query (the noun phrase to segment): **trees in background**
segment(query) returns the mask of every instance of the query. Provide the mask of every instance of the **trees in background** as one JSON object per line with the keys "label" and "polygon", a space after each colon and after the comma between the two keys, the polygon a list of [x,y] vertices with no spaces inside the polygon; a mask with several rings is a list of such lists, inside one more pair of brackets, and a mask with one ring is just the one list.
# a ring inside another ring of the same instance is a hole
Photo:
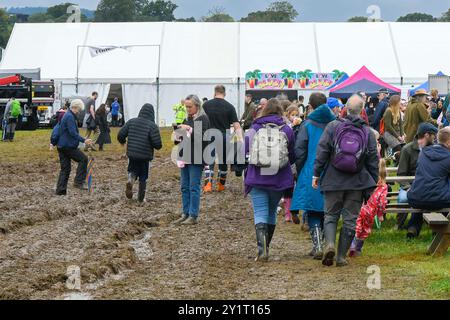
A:
{"label": "trees in background", "polygon": [[12,26],[13,24],[8,13],[3,9],[0,8],[0,47],[5,48],[7,44],[10,34],[12,30]]}
{"label": "trees in background", "polygon": [[203,22],[233,22],[235,21],[233,17],[232,17],[227,13],[226,12],[224,8],[220,7],[214,7],[214,8],[210,10],[207,16],[201,18],[202,23]]}
{"label": "trees in background", "polygon": [[277,1],[272,3],[271,3],[267,9],[263,11],[259,11],[251,12],[245,17],[240,20],[242,22],[290,22],[294,21],[299,14],[296,10],[292,4],[287,1]]}
{"label": "trees in background", "polygon": [[368,22],[368,17],[364,16],[355,16],[353,17],[348,19],[347,22]]}
{"label": "trees in background", "polygon": [[135,0],[136,14],[135,21],[175,21],[174,11],[178,8],[178,5],[170,1],[158,0],[154,1],[146,0]]}
{"label": "trees in background", "polygon": [[95,15],[95,21],[100,22],[123,22],[134,21],[135,16],[136,12],[135,0],[101,0],[97,7]]}
{"label": "trees in background", "polygon": [[404,16],[399,17],[397,20],[397,22],[433,22],[437,20],[439,20],[429,14],[414,12],[416,13],[410,13]]}
{"label": "trees in background", "polygon": [[[69,3],[64,3],[47,8],[46,12],[40,12],[32,14],[28,18],[28,22],[33,23],[48,23],[57,22],[59,23],[66,22],[71,14],[67,12],[68,7],[75,4]],[[88,21],[88,19],[85,14],[81,14],[81,22]]]}

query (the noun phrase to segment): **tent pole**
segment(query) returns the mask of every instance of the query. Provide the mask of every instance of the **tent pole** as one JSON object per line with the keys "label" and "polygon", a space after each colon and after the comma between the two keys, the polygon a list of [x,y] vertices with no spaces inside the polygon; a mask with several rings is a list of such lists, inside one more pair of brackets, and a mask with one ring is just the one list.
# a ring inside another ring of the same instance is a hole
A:
{"label": "tent pole", "polygon": [[157,103],[156,101],[157,107],[157,123],[159,127],[160,121],[159,117],[160,111],[159,113],[160,97],[160,84],[159,77],[156,78],[157,92]]}
{"label": "tent pole", "polygon": [[79,76],[79,47],[81,46],[77,46],[77,61],[76,78],[76,93],[78,96],[78,92]]}
{"label": "tent pole", "polygon": [[238,102],[237,100],[238,108],[238,115],[240,118],[241,114],[241,103],[240,96],[241,98],[240,82],[240,78],[238,75],[237,82],[237,90],[238,96],[237,94]]}

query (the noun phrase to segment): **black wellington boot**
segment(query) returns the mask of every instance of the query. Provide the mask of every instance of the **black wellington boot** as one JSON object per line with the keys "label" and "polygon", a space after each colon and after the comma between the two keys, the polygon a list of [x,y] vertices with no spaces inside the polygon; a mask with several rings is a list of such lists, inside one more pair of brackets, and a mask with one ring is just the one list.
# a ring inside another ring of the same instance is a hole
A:
{"label": "black wellington boot", "polygon": [[127,198],[130,199],[134,198],[133,197],[133,186],[136,181],[136,177],[133,173],[129,173],[128,176],[128,180],[126,185],[126,189],[125,193]]}
{"label": "black wellington boot", "polygon": [[141,182],[140,180],[139,184],[138,197],[138,201],[141,203],[143,203],[145,199],[146,189],[147,183],[145,182]]}
{"label": "black wellington boot", "polygon": [[355,231],[344,227],[341,230],[339,239],[338,248],[338,252],[336,260],[336,265],[337,267],[346,266],[348,263],[346,259],[347,254],[350,248],[350,247],[355,235]]}
{"label": "black wellington boot", "polygon": [[272,240],[276,226],[277,225],[274,225],[268,224],[268,230],[267,247],[267,256],[269,256],[269,250],[270,244]]}
{"label": "black wellington boot", "polygon": [[257,223],[259,224],[255,225],[257,243],[258,251],[258,255],[255,259],[255,261],[267,261],[268,259],[268,248],[267,246],[269,234],[268,236],[268,225],[264,223]]}
{"label": "black wellington boot", "polygon": [[324,224],[324,229],[325,247],[322,262],[323,265],[328,266],[332,266],[334,262],[334,258],[336,253],[335,247],[336,235],[336,224],[327,223],[329,224]]}

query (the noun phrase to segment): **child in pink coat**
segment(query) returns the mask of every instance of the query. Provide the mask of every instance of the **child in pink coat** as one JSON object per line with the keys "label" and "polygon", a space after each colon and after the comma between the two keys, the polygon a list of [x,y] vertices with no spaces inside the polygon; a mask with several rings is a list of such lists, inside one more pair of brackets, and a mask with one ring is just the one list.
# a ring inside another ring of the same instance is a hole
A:
{"label": "child in pink coat", "polygon": [[386,163],[384,159],[380,159],[379,166],[379,180],[376,188],[367,202],[367,203],[362,206],[359,216],[357,220],[355,237],[350,248],[349,256],[351,257],[360,256],[364,242],[371,232],[375,217],[378,217],[379,221],[382,222],[384,218],[384,213],[386,208],[387,202],[388,187],[386,183]]}

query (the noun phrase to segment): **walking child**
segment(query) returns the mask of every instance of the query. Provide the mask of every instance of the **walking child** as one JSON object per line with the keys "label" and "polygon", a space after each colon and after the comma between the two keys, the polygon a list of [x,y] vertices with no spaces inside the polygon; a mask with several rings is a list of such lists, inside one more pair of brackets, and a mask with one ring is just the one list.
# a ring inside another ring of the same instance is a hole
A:
{"label": "walking child", "polygon": [[376,217],[382,222],[384,218],[384,213],[386,208],[387,202],[388,187],[386,183],[386,163],[384,159],[380,159],[379,164],[379,178],[376,189],[374,191],[367,202],[363,205],[359,214],[356,224],[356,233],[351,245],[349,252],[349,256],[351,257],[360,256],[364,242],[368,237],[372,231],[372,227]]}
{"label": "walking child", "polygon": [[138,117],[130,120],[119,131],[117,139],[123,145],[127,142],[127,155],[129,159],[128,172],[128,180],[126,186],[126,196],[129,200],[133,198],[133,186],[137,179],[139,181],[138,202],[144,202],[147,182],[149,175],[150,162],[153,160],[154,150],[158,150],[162,148],[162,143],[159,129],[155,122],[155,118],[154,107],[150,104],[145,104],[141,109]]}

